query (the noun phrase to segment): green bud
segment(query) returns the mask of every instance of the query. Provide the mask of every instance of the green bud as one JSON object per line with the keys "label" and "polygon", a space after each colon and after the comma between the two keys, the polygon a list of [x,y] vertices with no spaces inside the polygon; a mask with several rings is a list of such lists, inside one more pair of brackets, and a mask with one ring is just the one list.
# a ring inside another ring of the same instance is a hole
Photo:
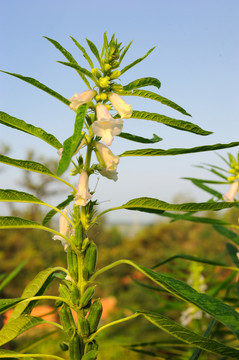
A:
{"label": "green bud", "polygon": [[100,95],[96,95],[95,98],[95,99],[98,103],[101,99],[101,96]]}
{"label": "green bud", "polygon": [[101,88],[105,88],[109,87],[109,83],[110,79],[109,76],[107,76],[99,78],[99,84]]}
{"label": "green bud", "polygon": [[96,244],[92,241],[89,245],[87,249],[86,248],[86,252],[84,260],[84,265],[88,272],[89,276],[91,276],[94,274],[96,266],[97,258],[97,248]]}
{"label": "green bud", "polygon": [[78,320],[81,332],[81,335],[84,336],[88,336],[89,334],[89,327],[88,320],[84,317],[80,315],[79,314]]}
{"label": "green bud", "polygon": [[112,83],[111,88],[114,92],[119,93],[123,90],[123,86],[119,84],[113,84]]}
{"label": "green bud", "polygon": [[68,270],[72,279],[76,282],[77,282],[78,278],[78,264],[77,257],[76,253],[72,250],[70,246],[68,246],[67,250],[67,254]]}
{"label": "green bud", "polygon": [[104,68],[105,72],[109,71],[111,69],[111,65],[107,63],[104,65]]}
{"label": "green bud", "polygon": [[112,72],[110,76],[110,77],[112,80],[118,78],[121,74],[122,73],[118,70],[116,70]]}
{"label": "green bud", "polygon": [[101,93],[100,95],[100,99],[103,101],[108,99],[108,97],[106,93]]}
{"label": "green bud", "polygon": [[90,308],[89,314],[87,318],[89,325],[90,333],[92,333],[96,331],[98,327],[99,321],[100,321],[103,309],[100,299],[94,301]]}
{"label": "green bud", "polygon": [[93,68],[92,70],[91,68],[91,73],[96,77],[98,78],[101,77],[101,73],[100,72],[97,68]]}
{"label": "green bud", "polygon": [[96,285],[88,288],[87,288],[85,292],[82,296],[80,300],[80,306],[83,307],[87,306],[87,305],[90,301],[92,298],[93,297]]}

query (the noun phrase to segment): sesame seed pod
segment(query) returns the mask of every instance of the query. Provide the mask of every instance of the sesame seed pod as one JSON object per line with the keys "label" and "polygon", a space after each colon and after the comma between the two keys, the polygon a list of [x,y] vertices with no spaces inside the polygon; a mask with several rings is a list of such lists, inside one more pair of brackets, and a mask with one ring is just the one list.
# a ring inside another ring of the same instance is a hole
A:
{"label": "sesame seed pod", "polygon": [[85,258],[84,261],[84,265],[85,267],[88,271],[89,277],[90,277],[94,274],[96,266],[97,258],[97,248],[96,244],[92,241],[91,241],[87,249],[86,250]]}
{"label": "sesame seed pod", "polygon": [[76,253],[72,250],[70,246],[67,249],[67,255],[68,269],[71,277],[76,283],[78,279],[78,264],[77,257]]}
{"label": "sesame seed pod", "polygon": [[87,319],[89,323],[90,333],[92,333],[96,331],[98,327],[99,322],[102,314],[103,308],[100,299],[97,299],[91,306]]}
{"label": "sesame seed pod", "polygon": [[89,327],[88,320],[84,317],[80,315],[79,314],[78,320],[81,333],[81,334],[83,337],[87,337],[89,334]]}
{"label": "sesame seed pod", "polygon": [[69,335],[67,336],[72,336],[76,329],[75,323],[70,309],[66,304],[63,304],[59,312],[60,318],[64,331],[65,332]]}
{"label": "sesame seed pod", "polygon": [[92,298],[93,297],[96,285],[95,286],[87,288],[85,292],[82,296],[80,300],[80,305],[83,309],[87,305]]}

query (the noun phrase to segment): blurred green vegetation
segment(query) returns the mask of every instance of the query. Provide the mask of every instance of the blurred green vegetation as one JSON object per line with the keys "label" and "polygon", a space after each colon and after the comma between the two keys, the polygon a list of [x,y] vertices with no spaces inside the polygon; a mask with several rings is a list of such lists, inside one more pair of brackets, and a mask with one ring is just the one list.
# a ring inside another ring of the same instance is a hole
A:
{"label": "blurred green vegetation", "polygon": [[[233,266],[231,259],[225,250],[226,239],[213,230],[212,226],[203,224],[180,221],[171,222],[159,217],[159,222],[140,227],[137,233],[132,237],[127,236],[120,225],[108,225],[107,219],[103,219],[89,231],[89,236],[99,247],[98,269],[120,259],[131,259],[140,264],[150,267],[172,256],[179,254],[185,254],[222,262]],[[120,265],[103,274],[97,278],[97,284],[96,297],[115,300],[106,315],[107,322],[129,315],[136,310],[145,309],[157,311],[178,321],[182,312],[189,307],[186,303],[176,299],[158,287],[157,289],[139,273],[127,265]],[[0,232],[0,274],[9,273],[25,259],[30,259],[17,276],[1,293],[2,298],[19,297],[27,283],[40,271],[50,266],[66,266],[66,257],[60,242],[52,240],[52,235],[46,232],[33,230],[9,230]],[[140,318],[111,328],[99,335],[101,350],[100,360],[107,359],[112,360],[121,359],[151,359],[155,349],[160,349],[160,344],[148,346],[144,354],[138,352],[136,347],[134,353],[128,349],[127,344],[146,342],[169,341],[168,336],[144,320]],[[39,329],[39,342],[34,341],[34,345],[30,345],[36,330],[31,330],[11,343],[11,349],[24,346],[31,352],[44,352],[66,357],[58,345],[58,341],[65,341],[58,332],[51,333],[53,329]],[[42,176],[35,178],[30,174],[24,171],[24,175],[20,182],[21,186],[26,188],[29,192],[43,199],[54,196],[60,189],[52,188],[52,182]],[[166,272],[186,282],[190,276],[192,269],[188,260],[176,259],[156,269],[161,272]],[[228,277],[231,271],[208,265],[204,265],[201,273],[204,278],[208,290],[212,289]],[[45,209],[38,206],[18,206],[11,204],[9,211],[11,215],[23,217],[35,221],[41,221],[46,213]],[[227,212],[206,214],[210,217],[217,217],[235,223],[238,217],[238,209],[233,209]],[[182,355],[180,343],[176,353],[171,353],[170,344],[166,353],[169,358],[189,359],[192,349]],[[199,333],[203,333],[211,320],[204,315],[201,320],[193,320]],[[217,330],[217,339],[220,340],[220,336],[225,337],[225,330],[218,325]],[[50,288],[51,294],[58,294],[58,285],[57,280]],[[219,292],[219,297],[226,299],[226,287]],[[213,355],[209,354],[201,359],[218,359]],[[51,226],[58,228],[57,219],[53,218]],[[27,158],[37,160],[31,151]],[[228,302],[236,302],[235,298],[232,294]],[[51,162],[48,166],[54,169],[55,163]],[[230,343],[230,334],[227,339]],[[164,351],[159,351],[162,356]],[[193,326],[189,323],[188,327]]]}

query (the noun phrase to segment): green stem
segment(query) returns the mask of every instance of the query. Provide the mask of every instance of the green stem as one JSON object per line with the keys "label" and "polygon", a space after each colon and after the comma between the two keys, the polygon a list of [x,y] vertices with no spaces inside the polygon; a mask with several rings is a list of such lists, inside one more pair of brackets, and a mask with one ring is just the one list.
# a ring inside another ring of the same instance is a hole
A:
{"label": "green stem", "polygon": [[109,327],[119,324],[124,322],[135,318],[141,315],[140,313],[136,313],[132,315],[122,319],[120,319],[105,325],[98,329],[88,340],[90,343],[94,338],[100,331],[104,330]]}
{"label": "green stem", "polygon": [[53,175],[48,175],[54,177],[56,179],[62,182],[73,189],[74,193],[78,192],[77,191],[77,190],[73,185],[59,177],[55,175],[52,176]]}

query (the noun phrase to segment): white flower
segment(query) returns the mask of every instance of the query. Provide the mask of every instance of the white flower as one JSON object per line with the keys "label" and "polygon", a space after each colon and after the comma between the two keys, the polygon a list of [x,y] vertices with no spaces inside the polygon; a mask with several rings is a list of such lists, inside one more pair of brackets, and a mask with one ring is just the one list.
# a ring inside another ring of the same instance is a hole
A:
{"label": "white flower", "polygon": [[94,97],[96,95],[96,91],[92,90],[87,90],[79,94],[75,93],[72,98],[69,99],[71,102],[69,106],[72,110],[77,111],[78,107],[83,104],[90,102]]}
{"label": "white flower", "polygon": [[75,200],[76,205],[82,206],[86,206],[88,200],[92,198],[92,196],[88,191],[88,176],[87,172],[83,169],[80,175],[80,177],[78,185],[78,192],[76,193]]}
{"label": "white flower", "polygon": [[116,156],[112,153],[108,147],[101,143],[96,143],[96,149],[99,154],[102,161],[100,162],[104,164],[103,168],[106,168],[107,171],[110,171],[114,172],[117,168],[118,163],[119,165],[120,160],[118,156]]}
{"label": "white flower", "polygon": [[113,179],[111,180],[116,181],[118,180],[118,172],[116,170],[112,171],[106,169],[106,168],[103,168],[99,169],[100,174],[105,177],[109,179]]}
{"label": "white flower", "polygon": [[235,182],[233,182],[230,187],[228,192],[223,195],[223,197],[224,201],[231,202],[233,202],[238,190],[239,182],[237,181]]}
{"label": "white flower", "polygon": [[[59,219],[59,232],[66,237],[69,237],[70,225],[70,224],[66,218],[62,215],[61,215]],[[60,240],[63,246],[65,251],[66,251],[69,244],[64,238],[58,235],[54,235],[53,238],[53,240]],[[68,212],[68,210],[66,209],[64,209],[63,213],[66,215]]]}
{"label": "white flower", "polygon": [[121,117],[122,118],[130,118],[132,114],[133,109],[132,111],[131,105],[126,103],[118,94],[114,93],[110,93],[108,96],[108,97],[114,108],[117,111]]}
{"label": "white flower", "polygon": [[59,148],[61,149],[58,149],[57,154],[59,155],[59,159],[61,159],[63,150],[63,148]]}
{"label": "white flower", "polygon": [[197,319],[201,319],[203,314],[204,313],[200,310],[199,310],[194,306],[189,306],[186,310],[182,312],[180,317],[180,321],[183,326],[187,326],[192,320]]}
{"label": "white flower", "polygon": [[123,125],[123,120],[121,119],[117,119],[115,120],[110,114],[106,106],[99,104],[96,108],[97,120],[92,125],[92,129],[94,133],[102,138],[101,140],[107,145],[109,146],[111,145],[113,140],[113,136],[118,135],[122,131]]}

